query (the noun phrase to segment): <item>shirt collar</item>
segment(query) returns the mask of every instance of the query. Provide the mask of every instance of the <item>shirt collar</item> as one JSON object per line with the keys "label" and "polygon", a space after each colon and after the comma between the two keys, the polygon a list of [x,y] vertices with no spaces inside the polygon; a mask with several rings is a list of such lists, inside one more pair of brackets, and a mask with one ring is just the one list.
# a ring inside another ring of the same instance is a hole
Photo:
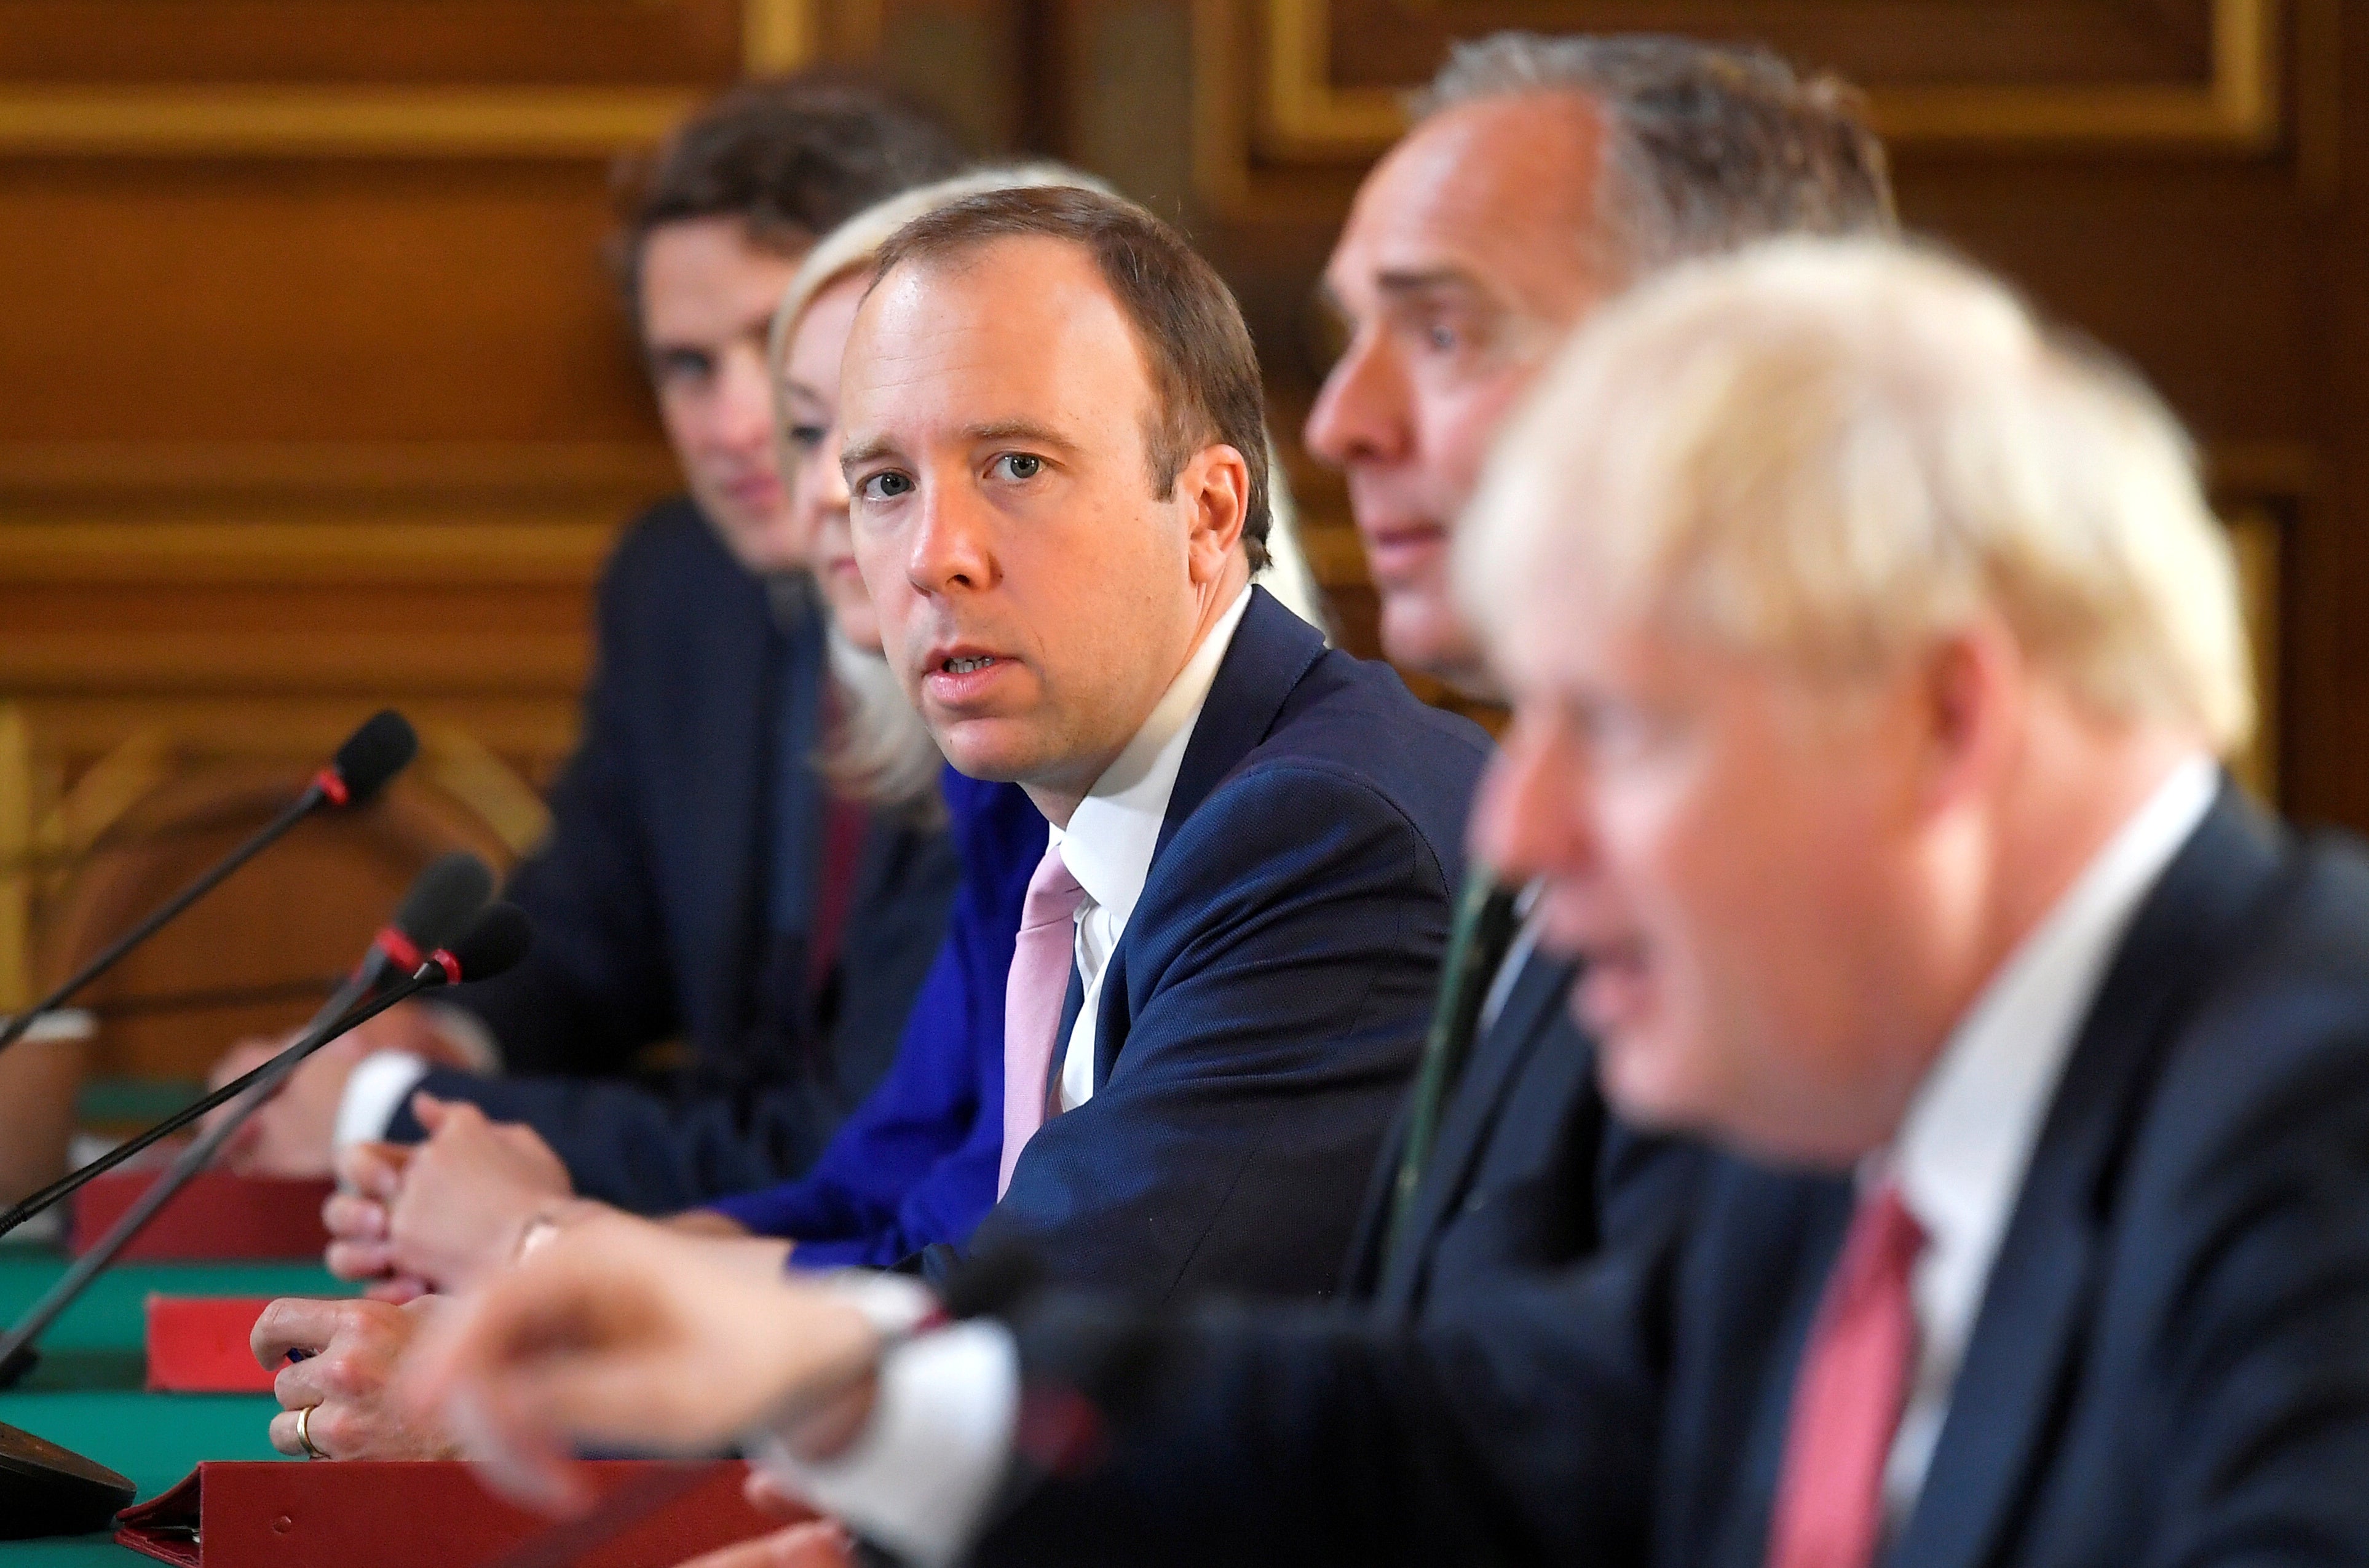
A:
{"label": "shirt collar", "polygon": [[1053,827],[1050,841],[1061,850],[1064,864],[1090,898],[1123,928],[1142,891],[1184,756],[1221,662],[1250,601],[1247,587],[1211,628],[1134,737],[1076,807],[1066,829]]}
{"label": "shirt collar", "polygon": [[2213,761],[2199,755],[2180,763],[2097,855],[2040,925],[2025,938],[1962,1020],[1913,1100],[1889,1156],[1904,1200],[1928,1237],[1926,1259],[1940,1298],[1962,1304],[1964,1322],[1933,1325],[1952,1337],[1970,1328],[1972,1313],[2026,1172],[2041,1122],[2111,958],[2139,904],[2209,809],[2219,784]]}

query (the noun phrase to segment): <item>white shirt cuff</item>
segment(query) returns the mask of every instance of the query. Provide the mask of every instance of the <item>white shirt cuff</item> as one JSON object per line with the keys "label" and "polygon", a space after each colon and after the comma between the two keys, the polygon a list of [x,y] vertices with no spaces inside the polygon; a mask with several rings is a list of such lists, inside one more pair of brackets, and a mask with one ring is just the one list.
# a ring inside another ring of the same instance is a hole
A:
{"label": "white shirt cuff", "polygon": [[449,1002],[423,997],[413,1003],[430,1018],[434,1029],[449,1047],[461,1056],[461,1066],[484,1076],[500,1073],[503,1064],[499,1045],[490,1028],[476,1013]]}
{"label": "white shirt cuff", "polygon": [[383,1139],[388,1127],[415,1087],[426,1077],[431,1065],[422,1058],[406,1051],[379,1051],[364,1059],[350,1074],[338,1106],[333,1131],[333,1146],[340,1150],[356,1143]]}
{"label": "white shirt cuff", "polygon": [[1018,1352],[1008,1329],[990,1320],[973,1320],[921,1337],[890,1350],[881,1365],[876,1402],[869,1424],[843,1454],[825,1463],[807,1463],[794,1457],[777,1436],[766,1435],[751,1448],[756,1462],[776,1481],[920,1568],[944,1568],[961,1560],[983,1528],[1010,1465],[1019,1400]]}

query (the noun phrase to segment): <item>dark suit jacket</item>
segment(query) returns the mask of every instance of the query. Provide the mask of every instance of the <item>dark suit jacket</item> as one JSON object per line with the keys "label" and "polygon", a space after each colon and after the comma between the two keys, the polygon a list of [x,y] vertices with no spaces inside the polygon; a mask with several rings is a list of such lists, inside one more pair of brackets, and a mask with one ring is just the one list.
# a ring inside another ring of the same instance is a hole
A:
{"label": "dark suit jacket", "polygon": [[[1100,994],[1094,1097],[1042,1127],[1019,1160],[1010,1189],[973,1235],[971,1247],[1024,1246],[1057,1276],[1151,1298],[1207,1286],[1316,1297],[1333,1287],[1361,1190],[1418,1053],[1461,871],[1460,833],[1489,741],[1475,725],[1419,704],[1388,667],[1327,649],[1318,633],[1255,589],[1188,742],[1143,892],[1109,962]],[[931,1249],[923,1266],[941,1277],[954,1262],[953,1248]]]}
{"label": "dark suit jacket", "polygon": [[[1919,1502],[1888,1561],[1897,1568],[2055,1563],[2360,1562],[2369,1554],[2369,863],[2352,847],[2294,848],[2226,794],[2137,911],[2072,1054],[1999,1251]],[[1163,1321],[1053,1294],[1018,1317],[1024,1376],[1034,1391],[1083,1388],[1110,1425],[1070,1475],[1039,1487],[986,1545],[994,1562],[1573,1562],[1758,1568],[1800,1349],[1852,1202],[1848,1179],[1782,1173],[1677,1147],[1665,1158],[1699,1162],[1699,1189],[1685,1225],[1608,1242],[1593,1263],[1458,1302],[1414,1331],[1322,1311],[1211,1310]]]}
{"label": "dark suit jacket", "polygon": [[1386,1257],[1386,1241],[1407,1116],[1403,1108],[1373,1170],[1343,1276],[1342,1296],[1368,1303],[1379,1315],[1409,1320],[1469,1290],[1490,1289],[1505,1272],[1551,1268],[1576,1261],[1594,1252],[1597,1242],[1596,1169],[1604,1145],[1606,1109],[1595,1082],[1593,1047],[1573,1020],[1566,1003],[1575,965],[1535,953],[1523,962],[1492,1025],[1482,1031],[1440,1119],[1433,1154],[1416,1193],[1407,1239],[1395,1257]]}
{"label": "dark suit jacket", "polygon": [[[889,1067],[912,1000],[940,942],[958,867],[946,835],[875,820],[858,854],[835,995],[807,1033],[760,1018],[756,1004],[765,945],[765,848],[787,646],[760,581],[735,563],[689,500],[658,506],[631,528],[606,568],[599,600],[600,644],[579,748],[553,792],[550,836],[514,873],[506,894],[532,917],[535,945],[517,969],[451,995],[490,1025],[510,1076],[495,1081],[439,1070],[424,1086],[535,1127],[567,1163],[580,1191],[646,1212],[678,1207],[803,1173],[842,1118]],[[691,1065],[659,1082],[635,1079],[635,1057],[647,1047],[680,1037]],[[420,1136],[406,1110],[389,1131],[399,1139]]]}

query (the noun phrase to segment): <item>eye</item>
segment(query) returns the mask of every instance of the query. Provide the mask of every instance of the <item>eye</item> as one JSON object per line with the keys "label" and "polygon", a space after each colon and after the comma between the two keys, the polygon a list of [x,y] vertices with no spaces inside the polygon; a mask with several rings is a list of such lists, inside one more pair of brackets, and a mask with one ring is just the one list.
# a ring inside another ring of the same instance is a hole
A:
{"label": "eye", "polygon": [[1459,336],[1453,327],[1443,323],[1433,323],[1426,326],[1424,334],[1426,346],[1437,352],[1453,352],[1460,344]]}
{"label": "eye", "polygon": [[811,424],[796,424],[788,428],[785,433],[790,443],[803,451],[812,451],[819,445],[826,433],[826,427]]}
{"label": "eye", "polygon": [[1020,481],[1035,478],[1042,471],[1043,460],[1036,455],[1022,453],[1007,453],[997,458],[991,467],[991,472],[1000,470],[1006,477]]}
{"label": "eye", "polygon": [[865,500],[883,501],[898,498],[911,492],[915,486],[910,475],[892,470],[873,475],[863,481],[858,492]]}

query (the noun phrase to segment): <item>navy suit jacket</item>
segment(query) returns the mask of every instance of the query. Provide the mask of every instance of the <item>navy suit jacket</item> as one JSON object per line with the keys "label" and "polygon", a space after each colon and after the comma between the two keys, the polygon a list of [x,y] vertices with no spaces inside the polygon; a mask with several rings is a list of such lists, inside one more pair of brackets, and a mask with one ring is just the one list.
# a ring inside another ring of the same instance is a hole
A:
{"label": "navy suit jacket", "polygon": [[[766,921],[763,851],[787,655],[763,586],[727,554],[694,505],[681,498],[657,506],[630,529],[605,570],[599,601],[599,652],[579,747],[553,792],[550,836],[514,873],[506,893],[532,919],[535,944],[523,964],[492,981],[456,988],[450,999],[483,1018],[500,1045],[507,1076],[496,1080],[440,1069],[422,1085],[437,1094],[475,1101],[498,1119],[531,1123],[566,1161],[580,1192],[647,1212],[680,1207],[799,1173],[818,1156],[837,1125],[885,1073],[942,935],[959,866],[947,836],[875,820],[864,834],[842,942],[836,1006],[808,1037],[761,1024],[756,1006]],[[675,1038],[688,1047],[689,1066],[655,1083],[632,1076],[645,1048]],[[389,1130],[399,1140],[421,1136],[406,1108]]]}
{"label": "navy suit jacket", "polygon": [[1393,1255],[1385,1247],[1407,1116],[1403,1108],[1373,1171],[1344,1272],[1341,1293],[1385,1315],[1410,1319],[1469,1291],[1492,1289],[1506,1272],[1544,1269],[1574,1262],[1595,1252],[1599,1235],[1596,1171],[1605,1145],[1606,1108],[1595,1082],[1595,1049],[1571,1016],[1567,1001],[1576,966],[1533,951],[1516,973],[1497,1017],[1481,1034],[1441,1116],[1432,1154],[1413,1200],[1403,1243]]}
{"label": "navy suit jacket", "polygon": [[[1919,1500],[1886,1560],[1894,1568],[2005,1568],[2005,1564],[2357,1563],[2369,1557],[2369,862],[2353,847],[2296,848],[2226,792],[2135,913],[2068,1061],[2002,1242]],[[1539,1562],[1759,1568],[1797,1362],[1853,1200],[1848,1179],[1779,1172],[1682,1144],[1661,1158],[1695,1167],[1685,1223],[1611,1235],[1590,1264],[1461,1299],[1416,1328],[1310,1310],[1146,1315],[1054,1293],[1016,1316],[1029,1385],[1083,1389],[1104,1412],[1106,1442],[1031,1495],[985,1545],[992,1562]]]}
{"label": "navy suit jacket", "polygon": [[[1388,667],[1327,649],[1319,633],[1255,588],[1187,744],[1142,894],[1108,963],[1100,995],[1093,1099],[1044,1125],[1021,1155],[1009,1190],[972,1236],[971,1248],[1024,1246],[1056,1276],[1153,1299],[1204,1286],[1314,1297],[1333,1288],[1363,1186],[1418,1054],[1461,872],[1460,834],[1489,742],[1477,726],[1419,703]],[[951,1246],[923,1253],[923,1269],[941,1278],[956,1259]]]}

